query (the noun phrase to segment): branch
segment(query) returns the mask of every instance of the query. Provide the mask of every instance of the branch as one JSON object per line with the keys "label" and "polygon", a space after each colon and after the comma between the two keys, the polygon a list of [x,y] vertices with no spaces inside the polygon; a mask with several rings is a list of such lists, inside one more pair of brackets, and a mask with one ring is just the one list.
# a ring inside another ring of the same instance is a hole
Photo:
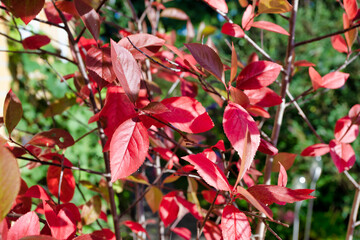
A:
{"label": "branch", "polygon": [[59,54],[47,51],[47,50],[40,49],[36,51],[18,51],[4,50],[0,50],[0,52],[14,53],[25,54],[35,54],[37,55],[46,54],[57,57],[58,58],[66,60],[71,63],[76,65],[78,64],[74,61],[70,59]]}

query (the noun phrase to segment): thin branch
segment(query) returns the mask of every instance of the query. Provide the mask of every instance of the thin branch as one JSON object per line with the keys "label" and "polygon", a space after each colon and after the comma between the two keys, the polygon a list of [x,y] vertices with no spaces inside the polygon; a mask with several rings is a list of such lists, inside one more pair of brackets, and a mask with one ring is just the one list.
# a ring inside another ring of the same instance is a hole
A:
{"label": "thin branch", "polygon": [[95,128],[90,131],[86,133],[77,139],[76,138],[75,143],[79,142],[81,140],[92,133],[98,130],[98,128]]}

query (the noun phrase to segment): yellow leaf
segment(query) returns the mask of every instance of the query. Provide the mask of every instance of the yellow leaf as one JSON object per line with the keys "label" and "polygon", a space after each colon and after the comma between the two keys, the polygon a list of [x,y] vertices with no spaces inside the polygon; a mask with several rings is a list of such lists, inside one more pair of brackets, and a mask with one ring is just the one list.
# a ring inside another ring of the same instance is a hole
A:
{"label": "yellow leaf", "polygon": [[259,8],[258,13],[283,13],[288,12],[292,10],[292,5],[287,2],[289,1],[285,0],[260,0],[258,8]]}
{"label": "yellow leaf", "polygon": [[173,174],[169,176],[164,179],[163,184],[170,183],[174,182],[180,178],[180,176],[174,175]]}
{"label": "yellow leaf", "polygon": [[99,218],[101,211],[101,200],[100,196],[93,196],[83,207],[81,213],[81,218],[84,225],[88,225],[94,222]]}
{"label": "yellow leaf", "polygon": [[149,191],[145,194],[145,198],[147,202],[153,213],[157,212],[159,208],[159,206],[163,197],[163,195],[160,189],[154,186],[152,186]]}
{"label": "yellow leaf", "polygon": [[0,145],[0,222],[2,221],[10,210],[14,201],[16,198],[20,188],[20,173],[18,165],[16,160],[12,153],[8,149],[2,145]]}

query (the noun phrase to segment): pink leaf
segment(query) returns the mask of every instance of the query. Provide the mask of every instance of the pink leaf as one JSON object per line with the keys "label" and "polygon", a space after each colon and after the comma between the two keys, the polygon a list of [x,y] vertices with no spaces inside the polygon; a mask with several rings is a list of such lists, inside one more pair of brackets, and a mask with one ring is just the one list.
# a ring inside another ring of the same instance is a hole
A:
{"label": "pink leaf", "polygon": [[324,77],[323,75],[321,87],[331,89],[337,89],[343,86],[347,80],[349,78],[350,74],[336,71],[325,75]]}
{"label": "pink leaf", "polygon": [[339,52],[344,53],[348,53],[349,51],[349,50],[344,38],[340,35],[336,35],[331,37],[331,43],[334,49]]}
{"label": "pink leaf", "polygon": [[159,214],[161,219],[166,227],[168,226],[176,220],[179,210],[179,206],[176,200],[176,196],[177,192],[173,191],[165,195],[162,200],[160,204],[159,210]]}
{"label": "pink leaf", "polygon": [[191,231],[189,229],[182,227],[175,227],[177,228],[172,228],[171,231],[175,233],[181,237],[186,240],[190,240],[191,238]]}
{"label": "pink leaf", "polygon": [[227,240],[250,240],[251,234],[251,228],[247,218],[245,214],[239,211],[235,206],[231,205],[227,205],[223,210],[222,218],[221,223],[221,227],[223,238]]}
{"label": "pink leaf", "polygon": [[342,173],[343,171],[351,169],[354,164],[356,160],[355,153],[353,149],[350,144],[338,142],[337,140],[331,140],[329,144],[331,157],[335,165],[338,169],[339,173]]}
{"label": "pink leaf", "polygon": [[285,29],[278,25],[274,23],[266,21],[260,21],[256,22],[253,22],[251,26],[257,28],[263,29],[265,30],[274,32],[282,34],[289,36],[290,35]]}
{"label": "pink leaf", "polygon": [[111,52],[109,47],[105,47],[101,48],[92,47],[87,53],[86,58],[86,66],[88,70],[93,72],[99,77],[103,80],[104,80],[110,83],[114,82],[116,78],[116,76],[113,70],[112,65],[111,56]]}
{"label": "pink leaf", "polygon": [[281,65],[268,61],[256,61],[258,62],[253,62],[248,65],[243,69],[239,75],[236,80],[236,87],[240,89],[257,89],[268,86],[275,81],[279,74],[281,70]]}
{"label": "pink leaf", "polygon": [[315,91],[319,88],[321,87],[322,82],[322,78],[320,74],[312,67],[310,67],[309,70],[309,74],[313,87]]}
{"label": "pink leaf", "polygon": [[[52,2],[46,2],[45,5],[44,11],[47,18],[49,22],[51,22],[57,24],[63,23],[63,22],[54,6]],[[64,16],[67,21],[71,20],[72,16],[72,15],[63,11]],[[55,4],[58,5],[60,4]]]}
{"label": "pink leaf", "polygon": [[225,1],[226,0],[202,0],[205,2],[210,6],[213,8],[217,9],[224,13],[228,13],[228,7]]}
{"label": "pink leaf", "polygon": [[168,122],[180,130],[189,133],[199,133],[207,131],[211,129],[214,125],[206,110],[201,103],[194,99],[189,97],[174,97],[165,99],[160,102],[169,109],[169,112],[158,114],[155,116],[166,122]]}
{"label": "pink leaf", "polygon": [[354,124],[358,124],[359,126],[360,122],[360,104],[357,104],[353,106],[349,111],[348,115],[354,123]]}
{"label": "pink leaf", "polygon": [[264,140],[265,139],[260,139],[260,144],[258,150],[259,151],[261,152],[272,156],[277,154],[278,153],[278,149],[270,143]]}
{"label": "pink leaf", "polygon": [[149,140],[148,136],[147,131],[143,124],[136,119],[128,119],[121,124],[116,130],[114,134],[110,143],[110,159],[112,182],[116,181],[118,179],[126,178],[136,171],[143,163],[146,157],[149,146]]}
{"label": "pink leaf", "polygon": [[32,211],[31,211],[20,217],[14,224],[10,229],[8,232],[7,240],[17,240],[27,236],[34,235],[39,235],[40,233],[40,228],[39,219],[36,213]]}
{"label": "pink leaf", "polygon": [[278,179],[278,186],[285,187],[286,187],[288,178],[287,175],[286,171],[283,165],[279,162],[277,163],[280,165],[280,169]]}
{"label": "pink leaf", "polygon": [[245,90],[244,92],[248,97],[250,101],[250,104],[255,105],[262,107],[270,107],[278,105],[282,103],[282,98],[278,95],[272,90],[269,88],[265,87],[260,89],[252,90]]}
{"label": "pink leaf", "polygon": [[25,38],[22,42],[22,46],[23,44],[24,49],[35,50],[40,48],[50,43],[50,39],[48,36],[44,35],[35,35]]}
{"label": "pink leaf", "polygon": [[[225,109],[223,120],[223,125],[224,131],[227,137],[234,148],[238,153],[241,158],[245,156],[245,159],[242,159],[242,164],[244,164],[244,167],[240,173],[239,171],[240,180],[242,177],[249,168],[253,160],[260,143],[260,134],[256,124],[254,120],[244,108],[237,104],[230,102]],[[245,155],[245,151],[249,153]],[[247,137],[247,132],[248,134],[249,137]]]}
{"label": "pink leaf", "polygon": [[307,189],[300,189],[294,190],[284,187],[272,185],[265,185],[259,184],[261,185],[256,185],[248,189],[248,193],[249,192],[258,200],[265,204],[282,203],[282,202],[291,203],[308,199],[316,198],[308,194],[310,194],[315,190]]}
{"label": "pink leaf", "polygon": [[355,0],[344,0],[343,2],[345,10],[346,13],[349,19],[352,20],[356,17],[358,10],[357,1]]}
{"label": "pink leaf", "polygon": [[328,144],[320,143],[319,144],[315,144],[308,147],[301,152],[301,156],[321,156],[326,154],[329,153],[330,149]]}
{"label": "pink leaf", "polygon": [[209,72],[215,76],[218,80],[223,82],[225,85],[224,76],[224,68],[220,58],[216,52],[210,47],[209,46],[197,43],[190,43],[188,44],[184,44],[189,50],[197,62],[204,68]]}
{"label": "pink leaf", "polygon": [[141,71],[136,61],[129,51],[124,48],[118,44],[111,40],[111,57],[114,71],[118,79],[126,94],[133,103],[135,103],[139,93],[140,89]]}
{"label": "pink leaf", "polygon": [[355,124],[353,124],[351,119],[347,116],[345,116],[337,121],[335,127],[334,133],[335,137],[336,140],[343,143],[350,143],[356,140],[357,137],[359,133],[359,126]]}
{"label": "pink leaf", "polygon": [[160,16],[162,17],[174,19],[181,20],[185,21],[189,19],[188,15],[183,11],[177,8],[166,8],[166,9],[162,11]]}
{"label": "pink leaf", "polygon": [[99,39],[100,25],[100,17],[96,10],[91,7],[87,2],[84,2],[87,0],[74,0],[75,7],[86,27],[90,32],[96,41]]}
{"label": "pink leaf", "polygon": [[204,231],[204,235],[206,240],[223,240],[222,235],[221,228],[217,224],[210,220],[209,220],[205,222]]}
{"label": "pink leaf", "polygon": [[255,16],[254,15],[253,8],[251,4],[249,4],[246,9],[243,15],[242,20],[242,28],[246,31],[248,31],[252,26],[253,20]]}
{"label": "pink leaf", "polygon": [[231,187],[229,184],[227,179],[224,174],[217,165],[212,162],[201,153],[200,153],[195,155],[196,154],[189,155],[182,157],[182,158],[190,163],[195,166],[195,168],[198,172],[198,173],[204,180],[207,183],[211,186],[218,190],[227,191],[231,191]]}
{"label": "pink leaf", "polygon": [[229,23],[227,22],[223,24],[221,31],[224,34],[234,37],[238,38],[242,38],[246,35],[245,34],[243,30],[239,25],[233,23]]}

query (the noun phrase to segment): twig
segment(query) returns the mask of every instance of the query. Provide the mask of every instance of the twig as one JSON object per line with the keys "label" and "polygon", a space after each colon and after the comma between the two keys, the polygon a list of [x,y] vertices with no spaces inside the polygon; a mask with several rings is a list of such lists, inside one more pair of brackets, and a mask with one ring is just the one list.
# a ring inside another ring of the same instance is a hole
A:
{"label": "twig", "polygon": [[73,64],[77,65],[78,64],[74,61],[68,58],[56,53],[51,52],[41,49],[33,51],[20,51],[4,50],[0,50],[0,52],[14,53],[25,54],[35,54],[37,55],[46,54],[57,57],[58,58],[63,59]]}
{"label": "twig", "polygon": [[92,133],[98,130],[98,128],[95,128],[90,131],[86,133],[77,139],[76,138],[75,143],[79,142],[81,140]]}
{"label": "twig", "polygon": [[202,233],[202,232],[207,220],[209,219],[211,213],[214,208],[217,197],[219,195],[219,191],[217,191],[213,201],[211,205],[208,210],[206,215],[198,229],[197,238],[197,240],[198,240]]}

